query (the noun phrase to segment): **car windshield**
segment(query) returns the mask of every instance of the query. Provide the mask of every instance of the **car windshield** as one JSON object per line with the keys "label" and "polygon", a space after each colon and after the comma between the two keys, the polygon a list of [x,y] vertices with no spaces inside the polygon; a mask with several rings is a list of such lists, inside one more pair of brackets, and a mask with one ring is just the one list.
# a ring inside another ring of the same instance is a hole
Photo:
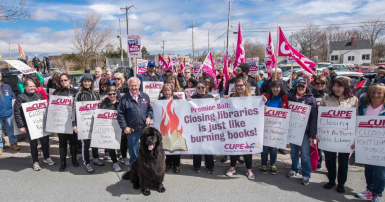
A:
{"label": "car windshield", "polygon": [[320,68],[329,67],[329,64],[318,64],[318,68]]}
{"label": "car windshield", "polygon": [[284,73],[283,71],[282,77],[289,77],[290,75],[290,71],[285,71]]}

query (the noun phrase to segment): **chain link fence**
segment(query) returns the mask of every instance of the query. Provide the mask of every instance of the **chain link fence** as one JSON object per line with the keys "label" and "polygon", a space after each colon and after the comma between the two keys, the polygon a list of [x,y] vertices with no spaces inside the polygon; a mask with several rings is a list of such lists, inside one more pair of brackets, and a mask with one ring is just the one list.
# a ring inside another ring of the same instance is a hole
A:
{"label": "chain link fence", "polygon": [[[106,68],[111,69],[113,71],[122,66],[121,63],[121,58],[106,58]],[[127,58],[123,58],[123,66],[128,67],[132,65],[129,65],[129,59]]]}

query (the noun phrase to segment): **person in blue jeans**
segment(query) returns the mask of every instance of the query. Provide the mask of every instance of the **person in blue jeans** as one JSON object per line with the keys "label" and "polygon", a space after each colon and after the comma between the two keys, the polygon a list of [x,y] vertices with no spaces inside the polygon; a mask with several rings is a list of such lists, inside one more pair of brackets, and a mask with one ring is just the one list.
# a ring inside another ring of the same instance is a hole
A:
{"label": "person in blue jeans", "polygon": [[[12,90],[10,86],[2,82],[2,76],[0,72],[0,103],[1,101],[0,108],[0,133],[2,133],[2,128],[3,124],[4,124],[11,147],[16,151],[20,150],[20,149],[17,144],[17,139],[14,134],[13,127],[12,103],[12,99],[16,99],[15,95]],[[3,148],[4,145],[1,136],[0,138],[0,155],[2,154]]]}
{"label": "person in blue jeans", "polygon": [[[288,109],[288,97],[286,94],[284,89],[279,81],[274,81],[270,83],[267,93],[262,94],[266,97],[267,100],[265,104],[267,107],[282,108]],[[273,147],[265,146],[263,146],[263,151],[261,155],[262,165],[260,169],[263,174],[267,174],[267,168],[268,156],[270,152],[270,170],[271,174],[277,174],[277,169],[276,165],[277,157],[277,148]]]}
{"label": "person in blue jeans", "polygon": [[[356,196],[362,199],[372,199],[373,202],[379,202],[385,187],[385,167],[372,165],[367,165],[366,163],[365,168],[365,177],[367,186],[364,191],[356,194]],[[385,116],[385,86],[377,84],[370,87],[364,101],[360,102],[359,107],[359,116]]]}
{"label": "person in blue jeans", "polygon": [[120,126],[124,132],[127,136],[128,147],[130,158],[129,162],[131,165],[138,156],[139,138],[142,131],[145,127],[149,125],[150,121],[153,112],[149,96],[145,93],[139,90],[141,82],[138,77],[131,77],[128,81],[129,92],[124,95],[121,99],[118,108],[118,122]]}
{"label": "person in blue jeans", "polygon": [[[312,170],[311,166],[310,155],[310,142],[316,140],[317,126],[317,122],[318,110],[316,100],[313,95],[308,85],[307,80],[301,78],[297,82],[295,86],[292,90],[290,96],[290,101],[297,102],[309,105],[311,108],[311,110],[308,121],[303,139],[302,145],[297,145],[290,143],[291,151],[290,153],[292,162],[291,169],[287,176],[290,178],[297,176],[299,172],[300,166],[302,167],[302,177],[301,184],[308,185],[310,180]],[[301,166],[299,160],[299,151],[301,151]]]}

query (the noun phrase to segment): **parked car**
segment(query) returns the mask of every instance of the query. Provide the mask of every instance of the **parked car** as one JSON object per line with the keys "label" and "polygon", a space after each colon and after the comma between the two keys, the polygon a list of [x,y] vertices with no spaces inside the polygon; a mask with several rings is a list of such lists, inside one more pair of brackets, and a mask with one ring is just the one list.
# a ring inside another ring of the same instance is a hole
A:
{"label": "parked car", "polygon": [[[285,64],[278,67],[282,70],[283,74],[284,72],[289,71],[290,73],[291,69],[291,64]],[[302,69],[299,64],[295,63],[293,65],[293,70],[296,69]]]}
{"label": "parked car", "polygon": [[360,68],[364,74],[369,73],[377,73],[378,71],[378,66],[374,66],[376,67],[365,68],[367,69],[363,70]]}
{"label": "parked car", "polygon": [[266,64],[261,62],[257,65],[259,65],[259,70],[263,70],[266,69]]}
{"label": "parked car", "polygon": [[336,71],[340,71],[344,69],[346,70],[348,67],[344,64],[332,64],[327,68],[333,68],[335,72]]}
{"label": "parked car", "polygon": [[80,78],[85,74],[81,73],[77,73],[79,74],[71,74],[68,76],[72,77],[71,86],[72,84],[73,88],[78,89],[80,85]]}
{"label": "parked car", "polygon": [[353,92],[359,99],[360,97],[360,96],[368,91],[368,89],[372,83],[373,83],[375,78],[378,75],[375,73],[368,73],[361,77],[360,76],[360,80],[355,83],[352,90],[353,90]]}
{"label": "parked car", "polygon": [[[114,74],[118,72],[124,72],[124,69],[126,69],[126,73],[130,76],[128,77],[133,77],[134,75],[134,73],[130,67],[126,66],[126,67],[124,66],[122,67],[120,67],[116,69],[113,73]],[[127,77],[126,79],[128,79]]]}
{"label": "parked car", "polygon": [[330,66],[332,64],[329,62],[319,62],[321,63],[317,63],[318,68],[326,68]]}

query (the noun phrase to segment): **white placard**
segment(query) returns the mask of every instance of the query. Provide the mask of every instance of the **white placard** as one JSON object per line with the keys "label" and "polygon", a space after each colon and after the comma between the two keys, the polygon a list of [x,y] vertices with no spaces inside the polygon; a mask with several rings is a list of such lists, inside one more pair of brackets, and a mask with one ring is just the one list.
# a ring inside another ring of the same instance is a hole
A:
{"label": "white placard", "polygon": [[355,159],[356,163],[360,163],[365,164],[385,167],[385,116],[357,116],[357,124],[355,142]]}
{"label": "white placard", "polygon": [[248,63],[250,67],[250,69],[248,73],[248,75],[258,75],[258,67],[259,57],[255,57],[257,58],[246,58],[246,63]]}
{"label": "white placard", "polygon": [[[14,135],[18,135],[23,134],[17,126],[15,119],[15,117],[13,114],[13,127]],[[13,112],[15,99],[12,99],[12,114]]]}
{"label": "white placard", "polygon": [[322,98],[316,98],[316,103],[318,108],[319,107],[321,102]]}
{"label": "white placard", "polygon": [[186,88],[184,92],[186,93],[186,97],[189,98],[193,95],[196,90],[196,88]]}
{"label": "white placard", "polygon": [[179,60],[177,55],[172,55],[170,56],[171,62],[170,66],[171,65],[178,65],[179,64]]}
{"label": "white placard", "polygon": [[95,114],[95,118],[93,124],[91,144],[91,147],[99,148],[112,149],[120,149],[121,136],[122,132],[117,120],[117,110],[96,109]]}
{"label": "white placard", "polygon": [[51,94],[52,96],[55,90],[54,88],[49,88],[49,93],[48,98],[52,97],[51,96]]}
{"label": "white placard", "polygon": [[193,69],[192,67],[193,73],[193,75],[196,77],[201,77],[202,75],[202,63],[200,62],[194,62],[193,65]]}
{"label": "white placard", "polygon": [[141,39],[140,35],[129,35],[127,39],[128,47],[128,56],[131,57],[140,58],[141,56]]}
{"label": "white placard", "polygon": [[95,110],[99,107],[100,103],[99,99],[98,101],[90,101],[76,102],[76,116],[78,135],[78,139],[81,140],[86,139],[90,139],[90,133],[92,125],[93,115],[95,114]]}
{"label": "white placard", "polygon": [[52,133],[44,132],[45,125],[45,121],[47,102],[46,100],[39,100],[37,101],[30,102],[24,103],[22,103],[22,107],[28,128],[29,134],[31,138],[31,140],[37,139],[51,134]]}
{"label": "white placard", "polygon": [[350,147],[354,143],[356,124],[356,108],[329,107],[320,106],[318,109],[318,117],[317,128],[318,134],[320,141],[318,145],[320,149],[332,152],[336,152],[349,153],[353,151]]}
{"label": "white placard", "polygon": [[47,122],[46,126],[45,131],[49,132],[67,134],[73,134],[72,119],[72,111],[73,97],[67,96],[63,96],[51,95],[50,99],[50,103],[48,107],[47,116]]}
{"label": "white placard", "polygon": [[141,59],[137,59],[137,74],[142,74],[146,72],[147,70],[147,68],[148,60]]}
{"label": "white placard", "polygon": [[265,110],[264,125],[264,136],[263,145],[271,147],[278,148],[286,149],[287,139],[289,130],[290,118],[290,110],[288,109],[277,108],[267,107],[267,110]]}
{"label": "white placard", "polygon": [[156,100],[158,100],[160,92],[162,88],[163,84],[163,82],[153,81],[144,81],[143,84],[143,91],[149,96],[151,101]]}
{"label": "white placard", "polygon": [[19,60],[4,60],[13,67],[20,71],[21,72],[23,73],[21,74],[27,74],[36,73],[36,70],[33,68],[32,68],[23,62]]}
{"label": "white placard", "polygon": [[172,93],[176,96],[177,96],[181,99],[187,99],[185,97],[185,93],[183,92],[176,92]]}
{"label": "white placard", "polygon": [[296,145],[301,146],[303,141],[303,138],[305,133],[311,110],[311,106],[305,104],[289,101],[289,109],[291,110],[290,121],[290,126],[288,138],[288,142]]}

